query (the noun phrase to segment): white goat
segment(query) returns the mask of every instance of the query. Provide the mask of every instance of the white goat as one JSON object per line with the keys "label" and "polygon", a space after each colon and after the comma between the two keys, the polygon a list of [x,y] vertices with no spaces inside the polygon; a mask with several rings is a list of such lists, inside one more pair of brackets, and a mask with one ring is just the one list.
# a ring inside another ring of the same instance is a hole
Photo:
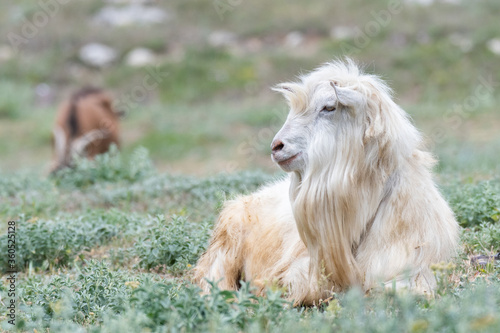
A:
{"label": "white goat", "polygon": [[200,259],[195,270],[195,280],[208,292],[208,280],[219,281],[219,288],[237,289],[239,280],[251,281],[262,290],[266,285],[276,283],[288,289],[288,297],[298,304],[310,304],[329,296],[332,291],[339,291],[356,285],[368,290],[383,283],[409,287],[419,292],[431,293],[436,283],[430,268],[430,264],[447,260],[455,253],[458,237],[458,225],[450,208],[437,189],[430,172],[435,160],[423,147],[421,136],[404,111],[391,99],[390,90],[383,81],[374,75],[365,74],[351,61],[329,63],[301,78],[301,82],[281,84],[274,89],[283,93],[290,106],[288,118],[272,142],[273,160],[291,176],[250,195],[228,202],[221,214],[207,251]]}

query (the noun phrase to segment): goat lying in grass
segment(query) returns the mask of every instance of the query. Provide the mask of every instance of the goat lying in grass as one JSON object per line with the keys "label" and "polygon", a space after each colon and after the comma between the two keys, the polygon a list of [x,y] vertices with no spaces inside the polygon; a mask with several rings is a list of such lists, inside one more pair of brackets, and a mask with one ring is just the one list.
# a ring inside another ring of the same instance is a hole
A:
{"label": "goat lying in grass", "polygon": [[437,189],[430,172],[435,160],[423,147],[421,136],[404,111],[392,101],[389,87],[376,76],[363,73],[352,61],[336,61],[325,65],[301,78],[301,82],[280,84],[275,89],[284,95],[290,105],[290,112],[285,123],[272,142],[272,158],[279,166],[291,174],[286,179],[262,188],[257,192],[226,203],[214,231],[209,247],[200,259],[195,270],[195,279],[206,292],[209,287],[207,280],[219,281],[219,288],[237,289],[240,280],[251,281],[262,291],[267,284],[277,284],[288,289],[288,297],[298,304],[311,304],[328,297],[332,291],[340,291],[352,286],[359,286],[366,291],[381,284],[404,286],[422,293],[431,293],[436,284],[430,264],[447,260],[454,254],[458,239],[458,225],[451,210]]}

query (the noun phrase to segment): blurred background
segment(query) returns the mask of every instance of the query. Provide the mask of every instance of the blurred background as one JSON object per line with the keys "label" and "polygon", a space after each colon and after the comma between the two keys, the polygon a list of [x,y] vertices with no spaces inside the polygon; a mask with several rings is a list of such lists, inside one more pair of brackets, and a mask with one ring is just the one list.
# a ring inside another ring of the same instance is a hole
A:
{"label": "blurred background", "polygon": [[367,71],[381,75],[394,88],[396,101],[409,113],[427,138],[430,146],[440,159],[439,170],[444,173],[455,172],[476,177],[498,172],[500,137],[499,85],[500,81],[500,2],[495,0],[462,1],[458,0],[351,1],[177,0],[162,1],[134,0],[47,0],[18,2],[1,1],[0,8],[0,171],[6,173],[22,170],[44,174],[48,171],[51,158],[51,132],[57,105],[78,88],[89,85],[105,88],[114,94],[117,107],[127,112],[122,124],[122,150],[127,155],[140,145],[147,148],[157,168],[165,172],[203,175],[249,169],[278,170],[271,162],[269,144],[286,117],[287,108],[281,97],[269,89],[277,83],[291,80],[323,63],[338,57],[348,56],[365,65]]}

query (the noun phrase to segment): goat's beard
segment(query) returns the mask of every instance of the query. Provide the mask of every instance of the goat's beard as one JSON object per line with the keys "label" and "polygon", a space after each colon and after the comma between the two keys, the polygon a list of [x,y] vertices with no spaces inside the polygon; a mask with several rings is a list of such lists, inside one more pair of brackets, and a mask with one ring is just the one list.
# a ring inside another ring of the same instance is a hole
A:
{"label": "goat's beard", "polygon": [[362,284],[362,277],[356,261],[356,250],[369,221],[375,213],[379,204],[385,177],[370,170],[373,164],[366,160],[366,155],[360,138],[354,136],[349,140],[334,140],[334,146],[326,140],[321,140],[311,145],[317,149],[308,153],[309,158],[307,168],[301,173],[297,172],[293,174],[290,190],[290,195],[293,211],[300,237],[305,244],[310,255],[310,274],[314,274],[319,281],[326,281],[326,285],[318,287],[327,288],[343,289],[348,286]]}

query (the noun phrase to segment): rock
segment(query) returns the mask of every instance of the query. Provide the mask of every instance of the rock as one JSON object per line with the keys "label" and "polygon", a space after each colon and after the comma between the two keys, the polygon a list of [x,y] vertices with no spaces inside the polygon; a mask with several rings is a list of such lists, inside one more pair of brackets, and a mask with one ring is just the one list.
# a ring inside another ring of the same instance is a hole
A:
{"label": "rock", "polygon": [[406,3],[419,5],[424,6],[429,6],[433,4],[434,4],[435,0],[405,0]]}
{"label": "rock", "polygon": [[110,47],[106,45],[98,43],[90,43],[82,47],[79,52],[79,57],[81,61],[88,65],[96,67],[105,67],[111,64],[117,57],[117,51]]}
{"label": "rock", "polygon": [[229,31],[221,30],[216,30],[218,31],[214,31],[209,35],[207,40],[209,45],[216,48],[225,47],[231,46],[235,44],[237,40],[237,35],[234,33]]}
{"label": "rock", "polygon": [[343,40],[355,38],[356,34],[353,28],[348,26],[335,26],[337,27],[333,27],[330,31],[330,37],[334,40]]}
{"label": "rock", "polygon": [[105,0],[106,3],[115,4],[151,4],[155,3],[155,0]]}
{"label": "rock", "polygon": [[[421,5],[422,6],[430,6],[438,2],[437,0],[404,0],[405,3]],[[438,1],[442,3],[446,3],[452,5],[460,5],[463,0],[440,0]]]}
{"label": "rock", "polygon": [[487,43],[487,47],[492,53],[496,55],[500,55],[500,38],[496,38],[489,40]]}
{"label": "rock", "polygon": [[127,54],[125,61],[125,62],[128,66],[135,67],[141,67],[149,65],[154,63],[156,59],[156,57],[154,53],[149,49],[145,48],[135,48]]}
{"label": "rock", "polygon": [[169,19],[169,15],[163,10],[159,8],[151,6],[145,6],[141,4],[132,3],[132,4],[124,6],[107,6],[102,8],[94,17],[94,21],[98,23],[113,26],[128,26],[136,24],[148,25],[161,23]]}
{"label": "rock", "polygon": [[0,62],[7,61],[13,58],[14,56],[14,52],[12,48],[10,46],[6,45],[0,45]]}
{"label": "rock", "polygon": [[299,46],[303,43],[304,39],[304,35],[300,32],[298,31],[293,31],[289,33],[288,33],[285,38],[285,46],[293,48],[295,48]]}

